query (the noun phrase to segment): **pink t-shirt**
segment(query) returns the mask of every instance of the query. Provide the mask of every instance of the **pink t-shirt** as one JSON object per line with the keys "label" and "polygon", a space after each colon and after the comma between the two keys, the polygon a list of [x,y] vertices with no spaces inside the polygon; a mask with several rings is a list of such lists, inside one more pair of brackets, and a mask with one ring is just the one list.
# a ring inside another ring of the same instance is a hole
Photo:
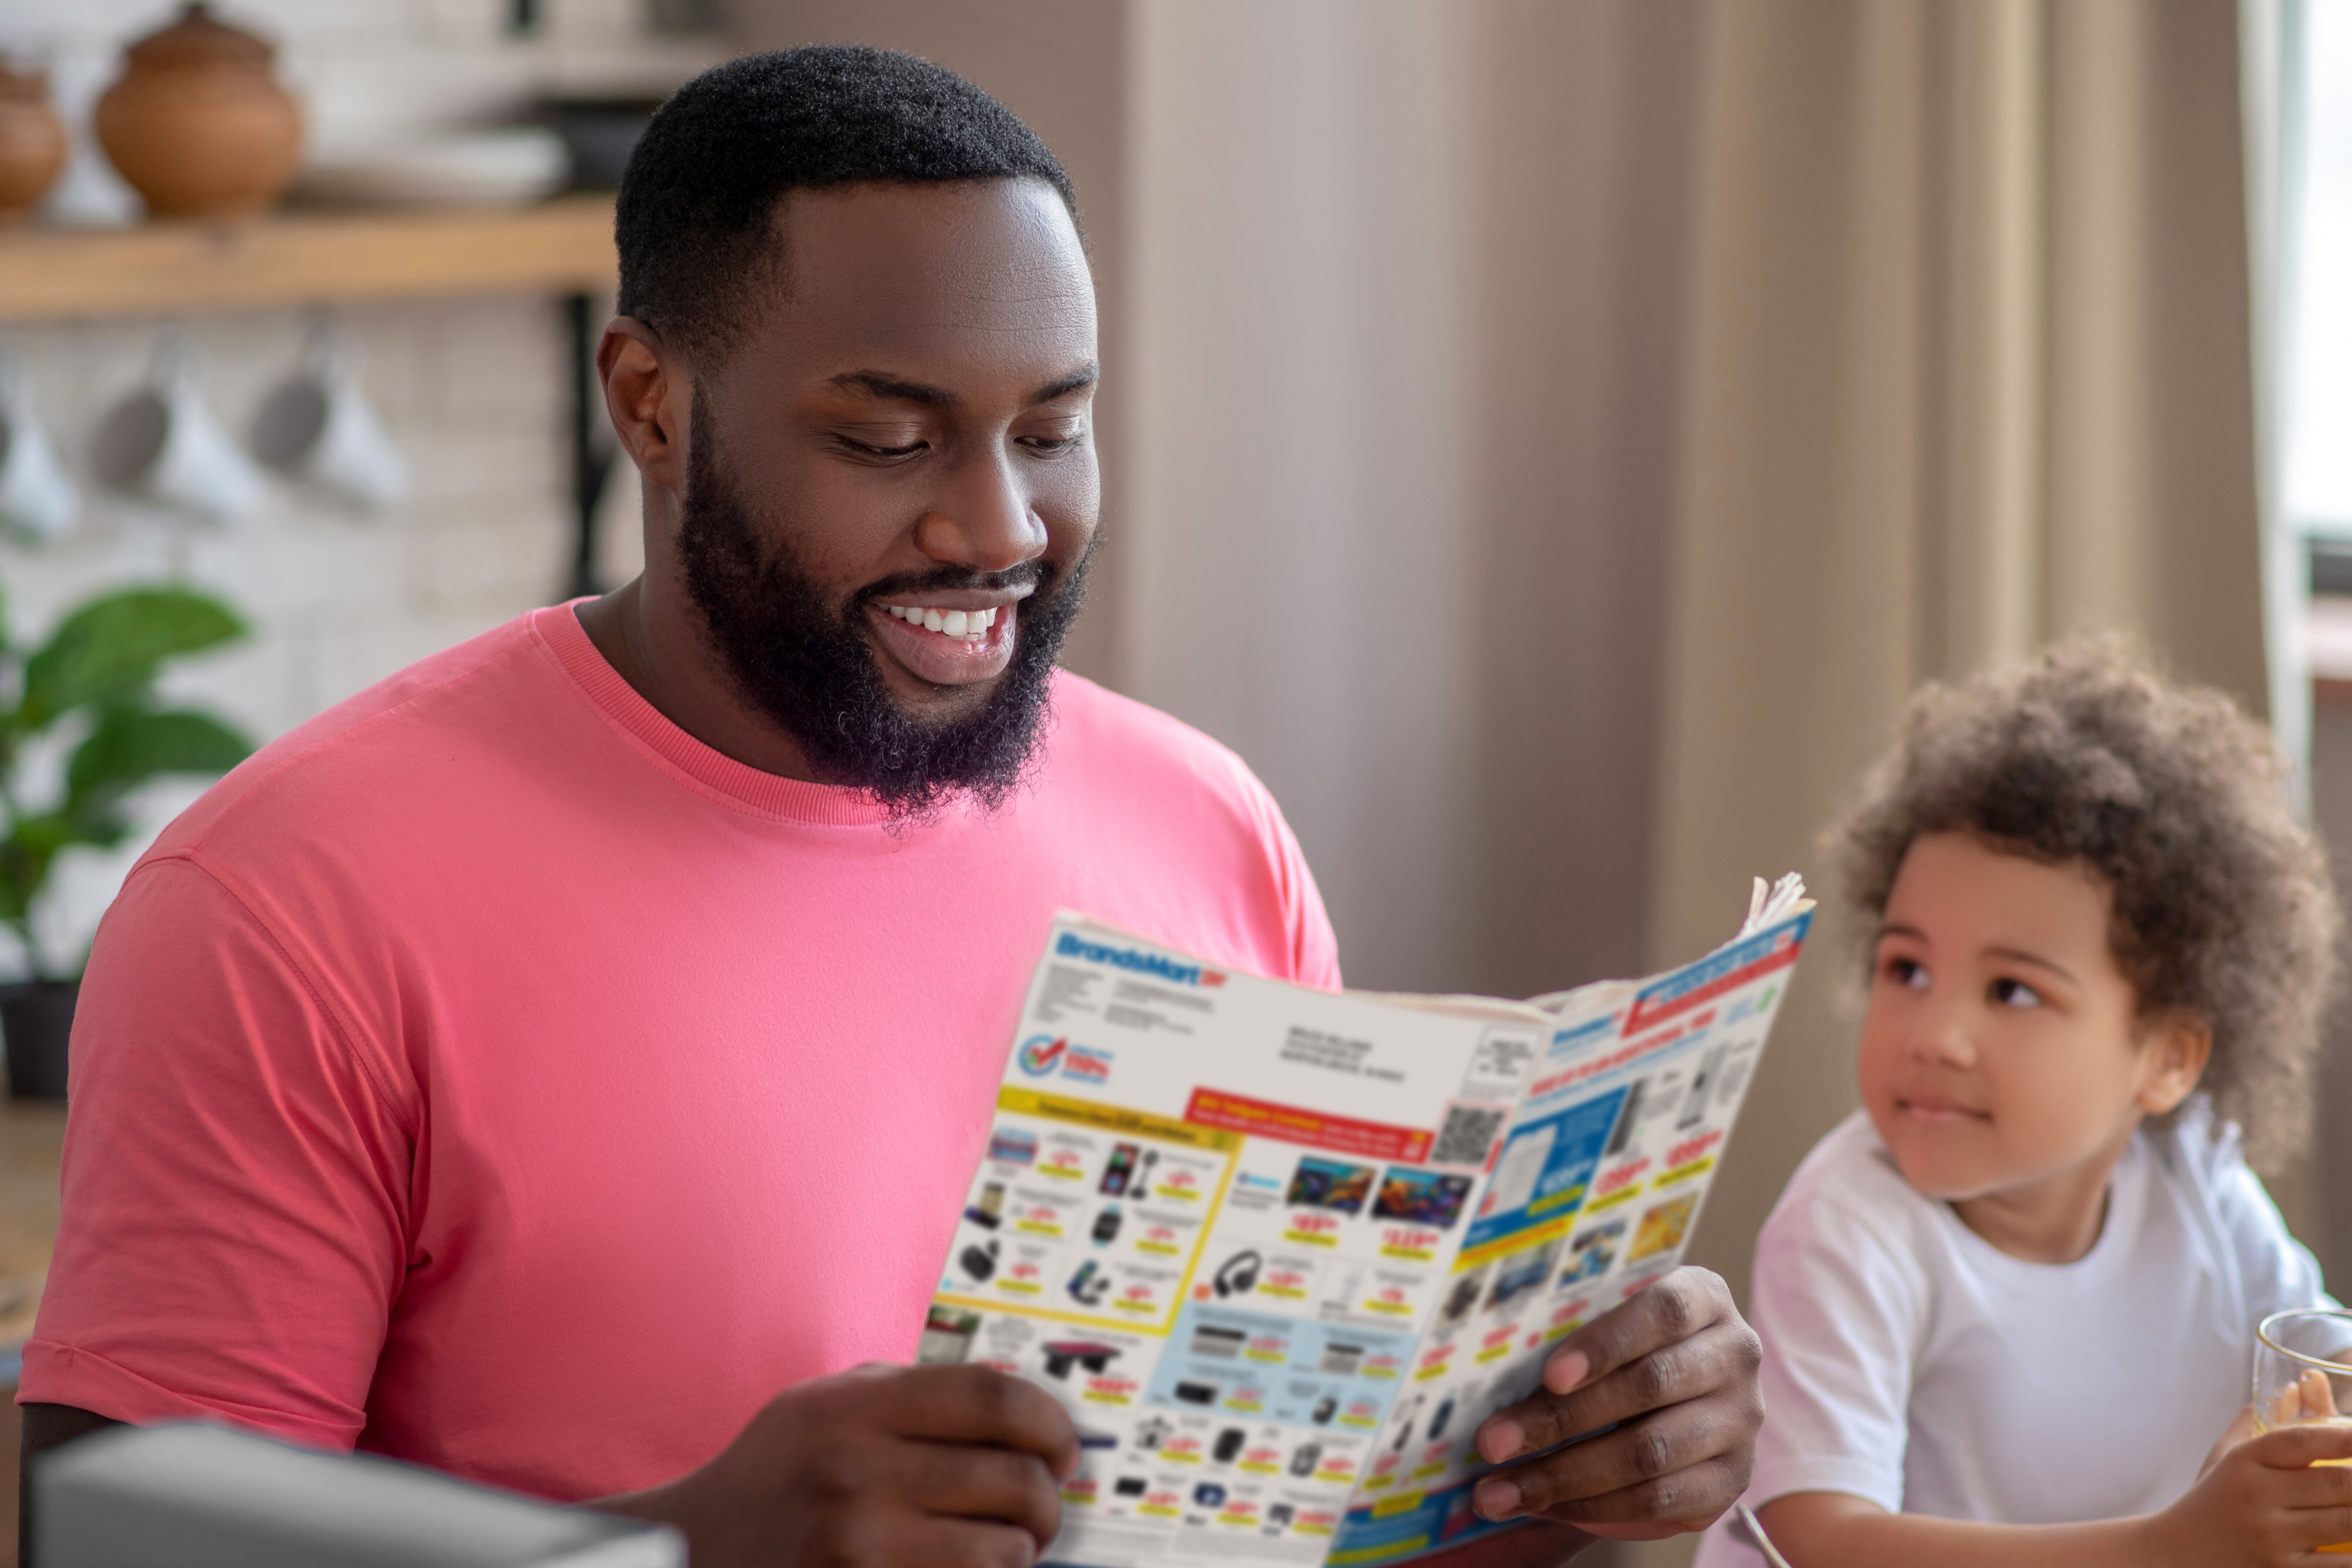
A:
{"label": "pink t-shirt", "polygon": [[995,817],[965,811],[894,829],[865,796],[755,772],[696,742],[637,697],[562,606],[537,612],[414,667],[268,746],[208,793],[142,858],[100,930],[75,1027],[61,1236],[18,1395],[129,1421],[220,1417],[333,1448],[359,1447],[566,1500],[666,1481],[709,1458],[778,1391],[864,1362],[908,1360],[986,1129],[1023,992],[1056,908],[1074,907],[1239,969],[1336,986],[1335,946],[1317,890],[1276,806],[1235,756],[1167,716],[1060,674],[1035,782]]}

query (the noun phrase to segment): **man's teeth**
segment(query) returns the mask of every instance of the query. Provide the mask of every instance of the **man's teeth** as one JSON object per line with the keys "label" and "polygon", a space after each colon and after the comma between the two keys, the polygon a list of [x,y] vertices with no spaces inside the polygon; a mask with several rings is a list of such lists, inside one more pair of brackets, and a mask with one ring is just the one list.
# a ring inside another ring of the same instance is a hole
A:
{"label": "man's teeth", "polygon": [[945,611],[919,606],[893,605],[884,606],[891,616],[934,632],[977,640],[984,638],[996,621],[999,612],[996,608],[969,611],[960,609]]}

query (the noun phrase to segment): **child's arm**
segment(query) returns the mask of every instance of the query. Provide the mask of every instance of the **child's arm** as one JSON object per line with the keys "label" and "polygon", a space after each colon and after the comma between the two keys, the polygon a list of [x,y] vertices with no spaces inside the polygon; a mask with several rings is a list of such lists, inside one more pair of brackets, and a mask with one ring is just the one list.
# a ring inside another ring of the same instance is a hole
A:
{"label": "child's arm", "polygon": [[2280,1568],[2308,1563],[2315,1549],[2352,1538],[2352,1427],[2313,1425],[2286,1427],[2227,1449],[2179,1500],[2158,1513],[2136,1518],[2044,1526],[1990,1524],[1886,1511],[1875,1503],[1836,1491],[1801,1492],[1775,1499],[1759,1512],[1766,1531],[1794,1568],[1880,1568],[1895,1562],[1908,1568]]}
{"label": "child's arm", "polygon": [[1894,1562],[1910,1568],[2152,1568],[2168,1562],[2149,1538],[2153,1517],[2047,1526],[2011,1526],[1887,1512],[1877,1504],[1843,1492],[1805,1492],[1777,1499],[1758,1511],[1764,1530],[1794,1568],[1882,1568]]}

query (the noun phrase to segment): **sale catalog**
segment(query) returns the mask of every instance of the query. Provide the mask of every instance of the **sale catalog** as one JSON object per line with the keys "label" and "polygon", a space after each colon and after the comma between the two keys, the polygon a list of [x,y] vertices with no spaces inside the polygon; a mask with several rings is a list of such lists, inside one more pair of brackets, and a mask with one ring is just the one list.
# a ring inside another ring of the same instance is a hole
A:
{"label": "sale catalog", "polygon": [[1470,1512],[1470,1486],[1486,1468],[1471,1442],[1486,1416],[1530,1394],[1554,1342],[1677,1265],[1812,917],[1798,882],[1759,891],[1740,936],[1700,961],[1644,982],[1607,982],[1528,1002],[1315,991],[1238,973],[1073,914],[1058,918],[1027,994],[983,1155],[972,1180],[921,1339],[921,1361],[987,1364],[1034,1381],[1066,1405],[1078,1427],[1085,1460],[1063,1490],[1063,1526],[1045,1560],[1075,1568],[1397,1563],[1495,1529]]}

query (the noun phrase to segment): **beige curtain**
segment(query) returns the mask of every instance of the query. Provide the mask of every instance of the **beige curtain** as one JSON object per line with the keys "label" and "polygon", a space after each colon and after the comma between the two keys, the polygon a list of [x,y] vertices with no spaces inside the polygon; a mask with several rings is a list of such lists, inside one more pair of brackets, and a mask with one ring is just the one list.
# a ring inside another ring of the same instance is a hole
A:
{"label": "beige curtain", "polygon": [[[1714,941],[1736,911],[1738,874],[1798,865],[1823,881],[1812,847],[1917,682],[2020,658],[2049,637],[2094,627],[2135,629],[2186,674],[2224,686],[2261,713],[2265,689],[2235,0],[1721,0],[1704,14],[1697,189],[1672,556],[1653,952],[1665,960]],[[1850,952],[1825,942],[1810,961],[1708,1208],[1699,1255],[1743,1288],[1756,1227],[1804,1150],[1852,1107],[1851,1024],[1831,1003]]]}
{"label": "beige curtain", "polygon": [[1350,982],[1367,986],[1532,993],[1634,968],[1642,955],[1657,735],[1658,652],[1689,189],[1696,0],[1135,0],[1130,25],[1128,328],[1106,356],[1129,404],[1126,507],[1111,516],[1122,684],[1237,748],[1281,800],[1327,895]]}

